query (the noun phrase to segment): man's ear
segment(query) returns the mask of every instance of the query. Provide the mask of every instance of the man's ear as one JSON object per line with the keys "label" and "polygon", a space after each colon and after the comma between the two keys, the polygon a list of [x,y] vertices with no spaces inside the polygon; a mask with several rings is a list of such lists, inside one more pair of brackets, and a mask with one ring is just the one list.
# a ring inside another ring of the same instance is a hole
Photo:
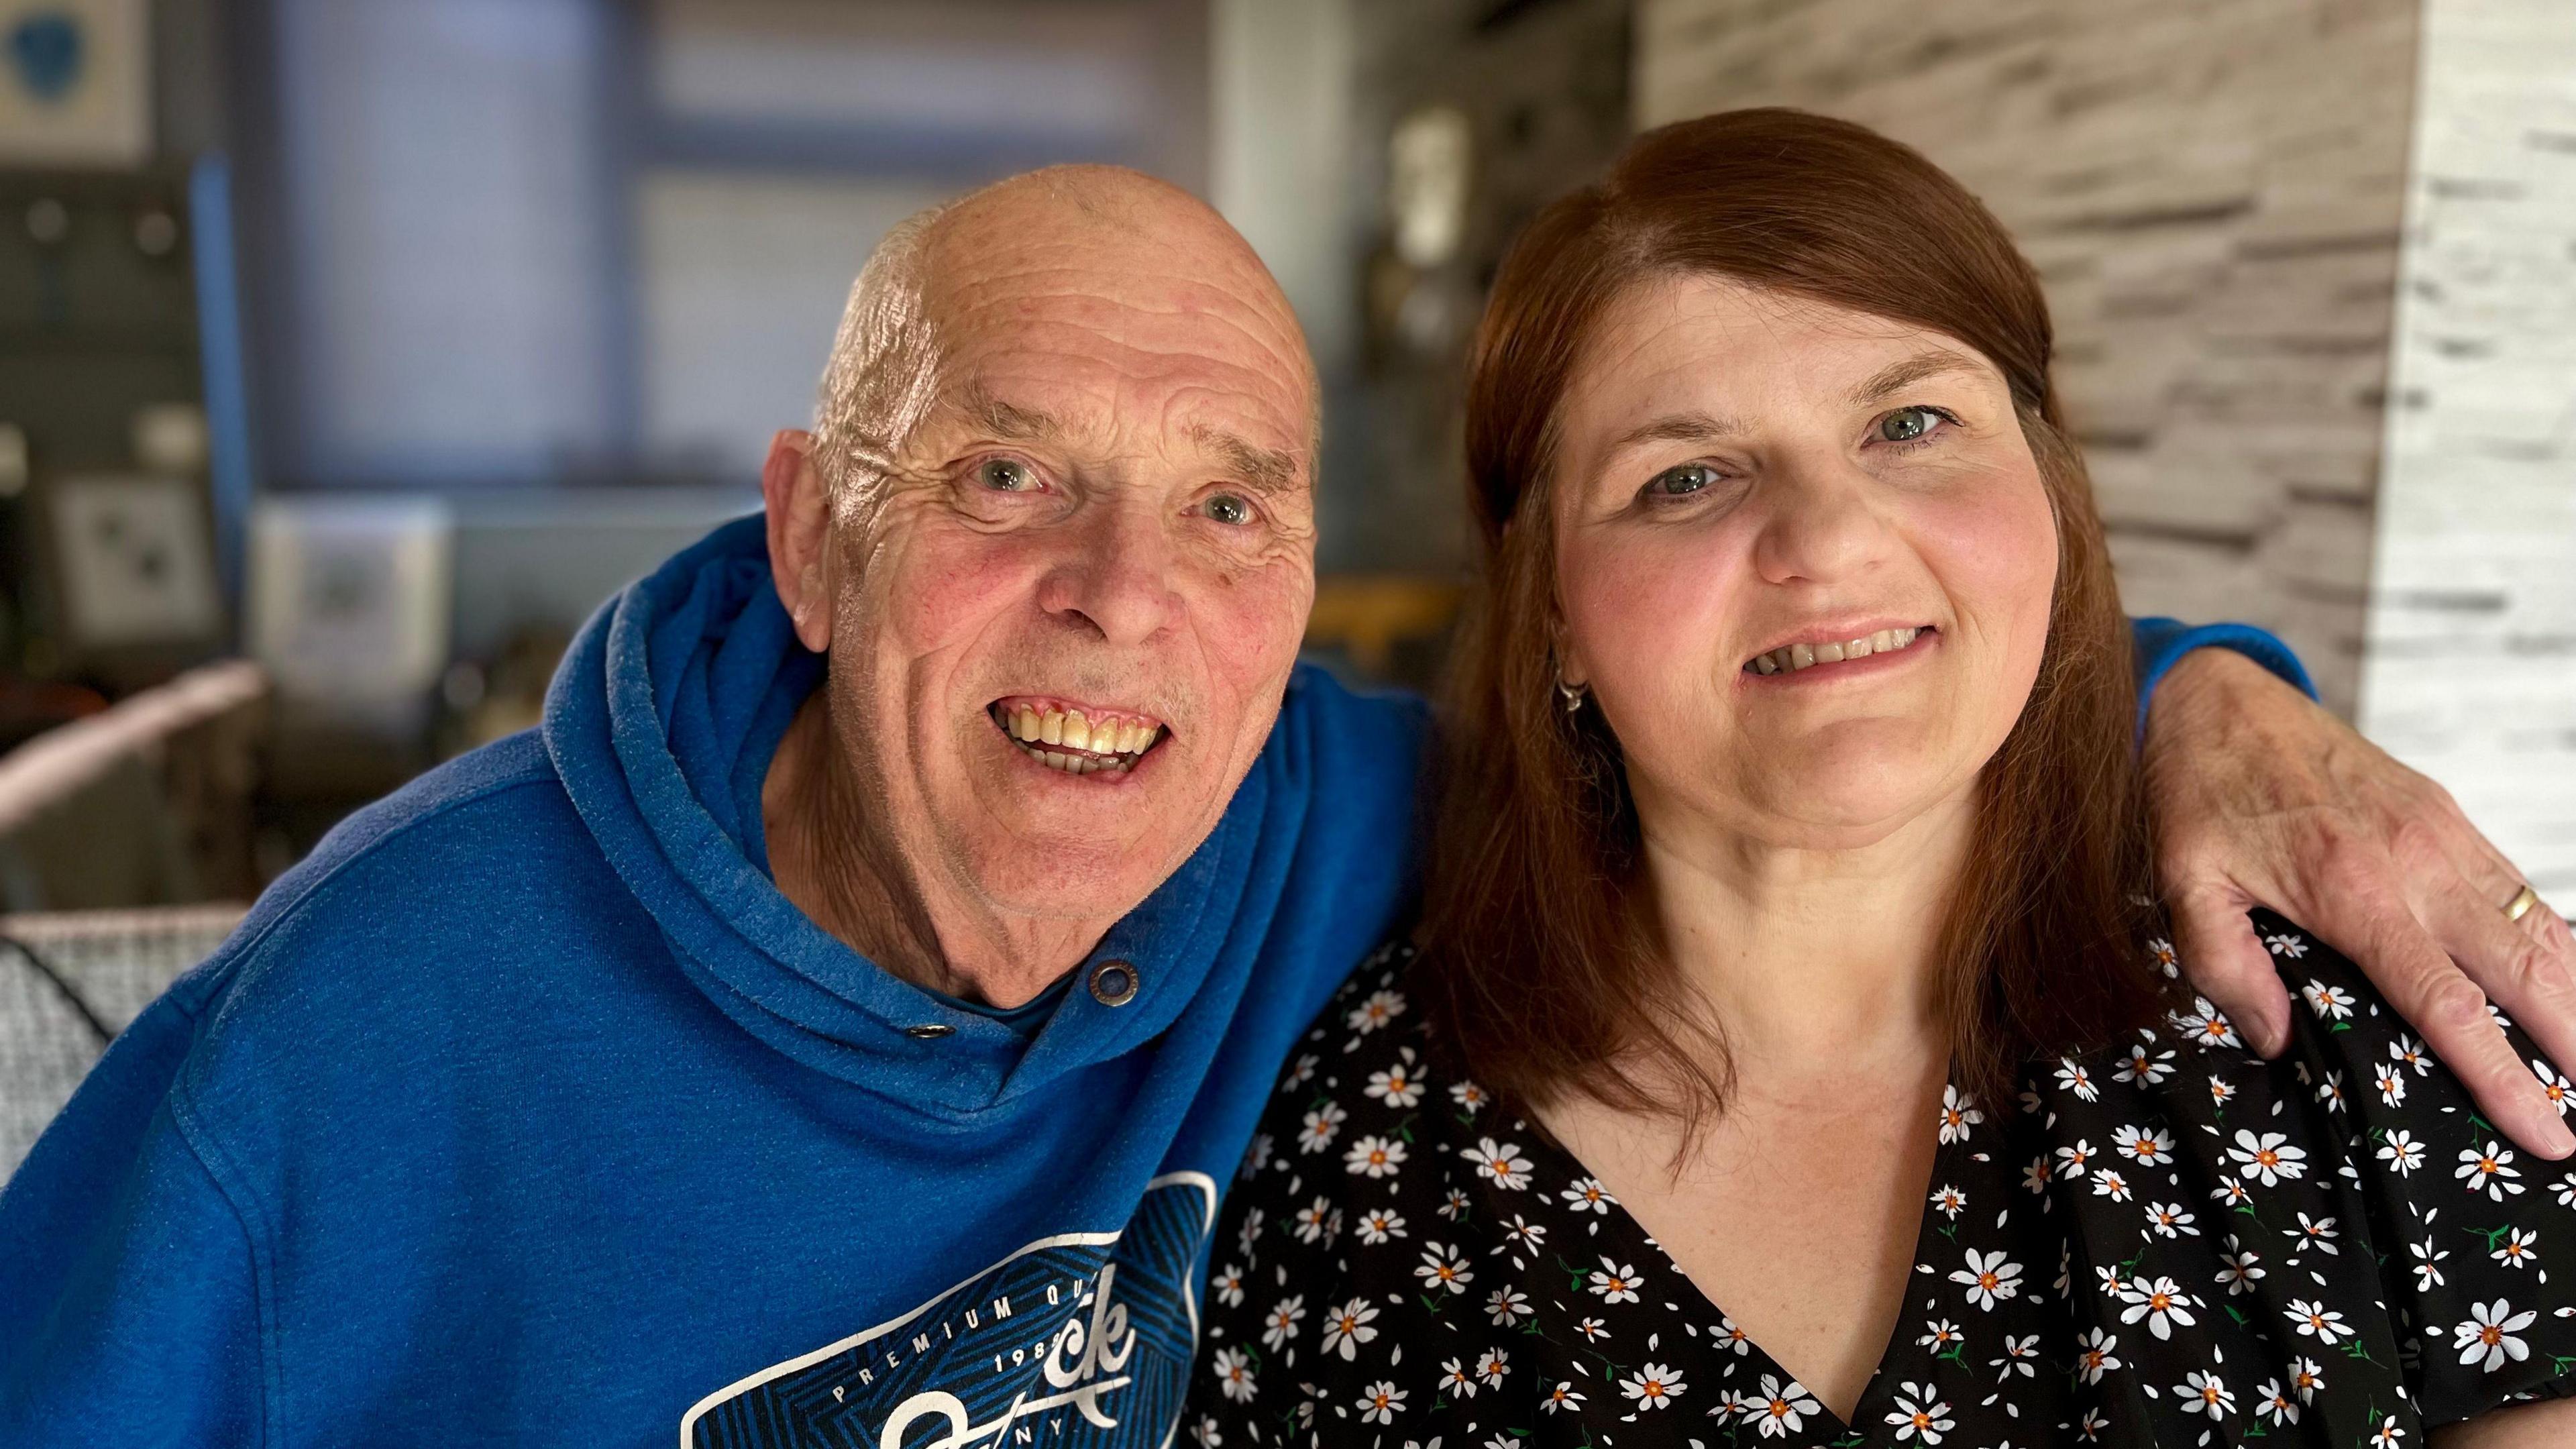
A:
{"label": "man's ear", "polygon": [[793,429],[776,432],[762,471],[768,546],[776,592],[793,621],[798,638],[810,651],[825,652],[831,636],[832,606],[825,564],[833,515],[826,488],[813,457],[814,439],[809,431]]}

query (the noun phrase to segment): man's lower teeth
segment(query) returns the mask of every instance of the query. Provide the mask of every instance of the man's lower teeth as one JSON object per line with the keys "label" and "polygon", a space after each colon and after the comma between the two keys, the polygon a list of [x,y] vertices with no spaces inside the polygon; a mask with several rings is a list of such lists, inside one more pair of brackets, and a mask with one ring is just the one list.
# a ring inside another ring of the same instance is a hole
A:
{"label": "man's lower teeth", "polygon": [[1133,767],[1130,763],[1085,758],[1054,751],[1028,749],[1025,743],[1014,741],[1031,757],[1050,767],[1070,774],[1122,773]]}

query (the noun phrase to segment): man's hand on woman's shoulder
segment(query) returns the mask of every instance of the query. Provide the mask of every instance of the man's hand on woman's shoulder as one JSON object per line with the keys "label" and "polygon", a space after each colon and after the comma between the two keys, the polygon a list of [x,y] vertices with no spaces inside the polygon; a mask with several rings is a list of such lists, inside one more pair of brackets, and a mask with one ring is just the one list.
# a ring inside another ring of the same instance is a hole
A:
{"label": "man's hand on woman's shoulder", "polygon": [[2257,904],[2279,910],[2352,959],[2466,1084],[2496,1124],[2536,1154],[2558,1159],[2576,1151],[2576,1140],[2530,1067],[2518,1059],[2485,1008],[2491,1000],[2527,1029],[2552,1059],[2576,1062],[2576,936],[2543,904],[2512,922],[2504,909],[2525,883],[2522,874],[2478,832],[2443,788],[2401,764],[2254,662],[2226,650],[2200,649],[2183,659],[2159,684],[2146,732],[2144,761],[2160,879],[2184,970],[2267,1057],[2286,1044],[2292,1003],[2245,913]]}

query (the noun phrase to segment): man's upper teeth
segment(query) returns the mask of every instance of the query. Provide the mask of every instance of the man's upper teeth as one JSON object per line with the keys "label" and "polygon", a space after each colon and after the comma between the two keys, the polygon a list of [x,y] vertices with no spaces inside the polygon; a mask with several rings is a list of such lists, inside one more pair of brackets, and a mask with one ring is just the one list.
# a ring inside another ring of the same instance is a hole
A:
{"label": "man's upper teeth", "polygon": [[1101,754],[1139,754],[1158,739],[1163,729],[1157,724],[1105,715],[1095,719],[1080,709],[1042,710],[1022,705],[1008,720],[1010,734],[1024,743],[1054,745]]}
{"label": "man's upper teeth", "polygon": [[1804,643],[1793,644],[1757,656],[1746,665],[1747,669],[1765,675],[1801,670],[1819,663],[1839,662],[1909,647],[1921,632],[1916,628],[1896,628],[1844,640],[1811,645]]}

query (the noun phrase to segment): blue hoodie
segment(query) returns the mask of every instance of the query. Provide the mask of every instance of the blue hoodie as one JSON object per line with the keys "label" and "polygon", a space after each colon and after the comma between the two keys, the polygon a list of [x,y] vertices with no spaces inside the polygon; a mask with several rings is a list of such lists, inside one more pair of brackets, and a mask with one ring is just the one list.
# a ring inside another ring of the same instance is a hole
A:
{"label": "blue hoodie", "polygon": [[[350,820],[265,895],[235,937],[125,1031],[0,1196],[0,1444],[411,1444],[982,1445],[1164,1445],[1189,1365],[1215,1200],[1298,1033],[1409,902],[1421,704],[1356,694],[1301,668],[1265,749],[1209,840],[1083,963],[1130,962],[1141,986],[1117,1007],[1073,989],[1016,1013],[985,1012],[900,982],[820,931],[767,876],[758,797],[775,744],[822,672],[775,600],[757,518],[726,526],[611,602],[580,635],[553,686],[543,728],[463,757]],[[2143,624],[2141,668],[2160,672],[2189,636]]]}
{"label": "blue hoodie", "polygon": [[365,1444],[1162,1444],[1190,1362],[1208,1224],[1288,1047],[1344,975],[1392,929],[1409,893],[1415,774],[1428,716],[1418,701],[1357,695],[1300,668],[1270,740],[1209,840],[1093,953],[1134,964],[1140,988],[1118,1007],[1077,988],[1028,1013],[985,1013],[895,979],[813,925],[768,878],[757,803],[771,752],[821,671],[776,602],[757,517],[728,525],[610,603],[578,637],[550,693],[543,728],[463,757],[349,821],[266,895],[229,944],[132,1024],[0,1195],[0,1444]]}

